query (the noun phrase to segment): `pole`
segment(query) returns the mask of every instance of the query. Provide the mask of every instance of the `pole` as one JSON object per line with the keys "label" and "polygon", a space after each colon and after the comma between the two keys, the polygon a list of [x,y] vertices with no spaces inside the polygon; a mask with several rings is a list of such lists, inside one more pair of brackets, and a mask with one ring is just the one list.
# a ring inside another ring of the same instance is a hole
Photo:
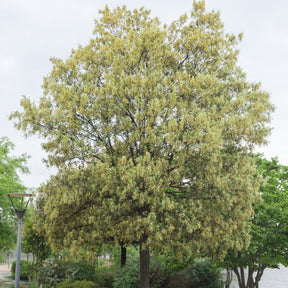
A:
{"label": "pole", "polygon": [[32,195],[33,194],[13,193],[8,193],[7,196],[8,196],[16,214],[18,218],[18,228],[17,247],[16,261],[15,278],[15,288],[19,288],[20,276],[20,268],[21,248],[21,229],[22,219],[24,215],[29,202],[29,198],[25,205],[23,205],[23,199],[20,206],[20,207],[14,204],[14,203],[11,197],[23,197],[21,198],[27,197],[31,197]]}
{"label": "pole", "polygon": [[18,231],[17,246],[16,263],[15,280],[15,288],[19,288],[20,276],[20,267],[21,249],[21,231],[22,217],[20,218],[19,216],[18,221]]}

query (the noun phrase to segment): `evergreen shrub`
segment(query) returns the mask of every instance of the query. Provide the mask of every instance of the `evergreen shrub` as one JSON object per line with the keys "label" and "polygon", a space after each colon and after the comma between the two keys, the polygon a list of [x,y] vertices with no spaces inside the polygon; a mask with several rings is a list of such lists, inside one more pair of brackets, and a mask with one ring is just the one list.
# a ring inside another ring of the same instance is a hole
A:
{"label": "evergreen shrub", "polygon": [[214,264],[208,259],[195,259],[194,262],[184,269],[167,278],[165,282],[161,288],[176,288],[174,287],[181,288],[222,288],[223,284],[221,278],[221,270]]}
{"label": "evergreen shrub", "polygon": [[[139,275],[140,271],[139,262],[139,256],[136,256],[131,259],[127,261],[126,265],[120,270],[115,279],[113,283],[113,288],[138,288],[140,283]],[[157,258],[151,257],[150,260],[150,288],[160,288],[166,277],[166,274],[160,262]]]}
{"label": "evergreen shrub", "polygon": [[73,282],[70,280],[66,280],[66,281],[58,283],[56,286],[56,288],[97,288],[96,284],[91,281],[82,280],[78,280],[74,282]]}
{"label": "evergreen shrub", "polygon": [[82,262],[69,262],[61,260],[54,260],[49,262],[44,266],[40,268],[38,276],[38,282],[46,287],[52,287],[61,282],[63,282],[68,279],[72,281],[83,280],[94,282],[96,278],[95,266],[91,263],[80,261]]}
{"label": "evergreen shrub", "polygon": [[[30,275],[31,277],[32,269],[32,262],[25,260],[20,260],[20,279],[23,280],[29,280]],[[16,261],[13,261],[11,267],[12,277],[15,278],[16,268]]]}

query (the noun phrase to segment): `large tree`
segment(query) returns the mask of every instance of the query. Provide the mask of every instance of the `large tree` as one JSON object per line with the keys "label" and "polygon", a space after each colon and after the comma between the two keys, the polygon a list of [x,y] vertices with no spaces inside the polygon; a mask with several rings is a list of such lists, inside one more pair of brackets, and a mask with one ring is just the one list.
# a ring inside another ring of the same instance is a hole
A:
{"label": "large tree", "polygon": [[14,146],[5,136],[0,139],[0,250],[5,249],[10,249],[15,243],[16,237],[15,233],[14,218],[14,214],[11,208],[11,204],[7,195],[9,193],[21,193],[26,189],[21,182],[19,176],[20,173],[28,173],[28,168],[25,166],[27,158],[26,154],[18,157],[11,155]]}
{"label": "large tree", "polygon": [[254,214],[251,220],[251,242],[249,248],[238,251],[231,251],[227,254],[225,263],[227,267],[234,271],[237,277],[238,283],[240,288],[258,288],[261,279],[266,268],[279,268],[279,264],[288,265],[288,209],[288,167],[280,164],[277,158],[272,158],[271,160],[267,160],[261,156],[257,157],[257,173],[262,174],[267,180],[267,184],[260,189],[261,201],[254,206]]}
{"label": "large tree", "polygon": [[[212,255],[223,255],[228,248],[242,248],[249,240],[249,221],[260,180],[253,176],[255,170],[251,153],[255,145],[263,144],[270,130],[267,126],[273,108],[269,101],[269,95],[260,89],[260,85],[248,82],[243,72],[237,64],[238,51],[236,47],[242,36],[226,35],[218,12],[205,12],[205,2],[194,2],[194,7],[189,16],[184,15],[168,26],[162,26],[157,18],[151,18],[145,9],[130,11],[124,7],[111,10],[107,7],[101,12],[102,18],[95,25],[94,36],[88,45],[72,51],[68,60],[52,59],[53,69],[44,80],[44,95],[35,103],[25,96],[20,103],[24,111],[11,114],[18,128],[29,134],[39,134],[43,139],[43,148],[47,151],[49,164],[57,166],[66,175],[72,169],[89,171],[95,181],[83,195],[89,199],[94,194],[98,207],[88,209],[90,222],[100,222],[115,241],[127,244],[136,242],[140,246],[141,287],[149,287],[149,251],[176,245],[179,251],[203,252]],[[79,182],[73,191],[59,188],[57,197],[52,196],[45,210],[52,224],[61,212],[56,200],[68,205],[83,205],[77,193],[88,189]],[[63,228],[63,236],[67,239],[74,234]],[[91,233],[91,240],[98,239],[98,233]],[[63,221],[63,227],[68,223]]]}

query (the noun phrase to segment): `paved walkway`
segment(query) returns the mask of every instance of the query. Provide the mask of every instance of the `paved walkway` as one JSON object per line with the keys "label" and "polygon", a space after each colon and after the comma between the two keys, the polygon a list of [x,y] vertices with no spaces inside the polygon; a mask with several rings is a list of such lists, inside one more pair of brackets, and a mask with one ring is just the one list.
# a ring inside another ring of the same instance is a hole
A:
{"label": "paved walkway", "polygon": [[8,277],[12,275],[11,274],[10,269],[9,269],[7,264],[0,264],[0,288],[6,288],[11,287],[12,282],[13,283],[10,277]]}

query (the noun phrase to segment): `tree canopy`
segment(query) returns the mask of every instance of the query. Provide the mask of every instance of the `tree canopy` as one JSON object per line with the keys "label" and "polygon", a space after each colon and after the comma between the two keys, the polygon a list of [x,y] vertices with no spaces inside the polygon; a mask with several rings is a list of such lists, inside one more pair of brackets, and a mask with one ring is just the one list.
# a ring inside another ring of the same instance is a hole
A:
{"label": "tree canopy", "polygon": [[[254,215],[251,219],[251,242],[248,249],[244,249],[240,251],[229,251],[226,260],[227,266],[235,272],[237,276],[240,288],[257,288],[266,268],[278,268],[279,264],[288,265],[288,257],[287,253],[288,247],[288,229],[287,225],[288,215],[288,167],[280,164],[277,158],[272,158],[271,160],[267,160],[261,156],[257,157],[257,173],[263,175],[267,181],[266,185],[260,188],[261,202],[254,205]],[[248,272],[247,276],[243,271],[248,266]]]}
{"label": "tree canopy", "polygon": [[[37,134],[43,138],[43,147],[48,155],[48,163],[59,168],[59,174],[48,183],[45,189],[48,198],[46,206],[48,233],[59,220],[58,215],[70,215],[69,207],[79,204],[79,216],[77,224],[88,221],[102,228],[90,233],[91,241],[101,239],[100,230],[112,236],[118,242],[139,244],[146,252],[171,246],[194,253],[200,252],[223,256],[228,248],[241,248],[249,242],[249,220],[253,211],[252,207],[261,179],[254,176],[255,167],[251,153],[256,145],[264,144],[270,131],[268,125],[273,107],[270,103],[268,93],[262,91],[259,84],[249,83],[237,62],[238,53],[237,45],[243,35],[226,34],[218,12],[205,12],[205,1],[196,2],[189,16],[185,14],[168,26],[163,26],[157,18],[151,18],[148,11],[143,8],[131,11],[124,6],[111,10],[107,7],[101,11],[102,18],[95,22],[94,35],[87,46],[80,46],[65,60],[52,58],[53,70],[44,80],[44,94],[36,103],[24,96],[21,102],[23,110],[11,114],[18,128],[28,134]],[[72,236],[82,237],[63,227],[62,243],[70,245]],[[89,174],[89,180],[75,183],[73,175],[80,175]],[[88,200],[83,207],[83,201],[93,198],[90,206]],[[67,220],[60,223],[66,228]]]}
{"label": "tree canopy", "polygon": [[15,238],[13,222],[14,213],[11,208],[11,204],[7,196],[7,193],[17,193],[22,192],[26,189],[21,182],[19,176],[20,173],[29,173],[26,165],[27,155],[22,155],[18,157],[11,155],[11,151],[13,150],[14,146],[5,136],[0,139],[0,249],[8,249],[12,247],[15,242],[16,238]]}

